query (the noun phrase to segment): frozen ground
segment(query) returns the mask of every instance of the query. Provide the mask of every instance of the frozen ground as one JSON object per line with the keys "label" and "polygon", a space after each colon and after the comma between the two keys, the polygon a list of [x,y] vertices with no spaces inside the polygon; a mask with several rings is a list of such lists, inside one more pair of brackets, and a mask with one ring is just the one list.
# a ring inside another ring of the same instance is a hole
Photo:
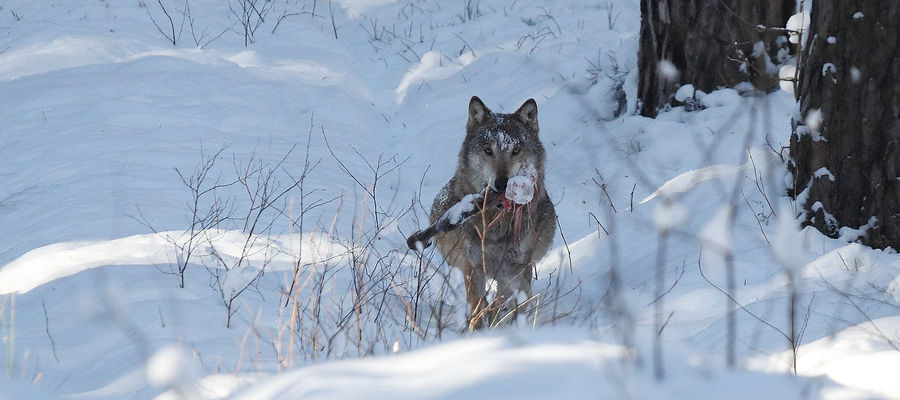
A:
{"label": "frozen ground", "polygon": [[[6,1],[0,10],[0,399],[107,398],[634,398],[784,398],[839,399],[900,398],[896,372],[900,364],[900,262],[893,251],[873,250],[850,242],[860,232],[847,228],[841,241],[796,228],[784,164],[793,102],[790,94],[744,95],[730,89],[697,95],[702,111],[669,110],[653,120],[635,116],[638,1],[521,1],[273,1],[246,46],[240,16],[254,29],[259,18],[242,14],[241,1]],[[422,259],[406,249],[405,236],[426,226],[431,200],[454,171],[470,96],[477,95],[494,111],[511,112],[530,97],[538,101],[542,140],[547,150],[547,186],[560,218],[552,252],[538,265],[537,296],[513,325],[475,334],[464,333],[462,279],[430,248]],[[665,379],[655,380],[653,345],[657,315],[665,324],[660,335]],[[723,295],[732,267],[735,301]],[[728,346],[729,314],[734,318],[734,346]],[[733,348],[736,367],[726,368],[728,348]],[[195,204],[189,185],[203,193]]]}

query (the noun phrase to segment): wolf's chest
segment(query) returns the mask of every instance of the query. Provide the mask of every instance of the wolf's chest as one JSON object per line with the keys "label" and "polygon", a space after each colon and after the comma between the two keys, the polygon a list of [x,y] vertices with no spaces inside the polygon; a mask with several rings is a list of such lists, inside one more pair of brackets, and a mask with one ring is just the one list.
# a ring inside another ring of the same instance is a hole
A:
{"label": "wolf's chest", "polygon": [[521,210],[517,212],[504,212],[486,216],[484,220],[476,216],[466,223],[465,231],[467,247],[484,248],[485,253],[490,254],[504,255],[508,257],[519,258],[515,256],[527,253],[529,248],[534,242],[533,237],[536,233],[534,229],[534,224],[530,221],[528,213]]}

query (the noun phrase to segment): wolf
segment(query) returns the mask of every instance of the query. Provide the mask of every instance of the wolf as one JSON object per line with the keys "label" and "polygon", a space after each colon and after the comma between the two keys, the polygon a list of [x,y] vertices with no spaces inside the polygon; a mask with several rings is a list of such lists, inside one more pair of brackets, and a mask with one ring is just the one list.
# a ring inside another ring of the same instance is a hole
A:
{"label": "wolf", "polygon": [[[437,246],[447,263],[463,272],[470,315],[469,330],[481,328],[485,319],[491,322],[517,312],[520,291],[528,298],[532,297],[531,283],[534,264],[547,253],[552,243],[556,227],[556,212],[544,186],[545,150],[538,136],[539,132],[537,105],[533,99],[528,100],[512,114],[493,113],[476,95],[469,102],[466,135],[459,153],[456,172],[434,199],[430,216],[432,226],[441,226],[436,235]],[[530,171],[533,182],[532,198],[513,202],[507,197],[507,184],[521,171]],[[445,223],[454,206],[471,200],[473,194],[480,194],[474,202],[479,215],[463,220],[457,216],[453,223]],[[485,287],[486,279],[493,279],[497,285],[497,295],[493,303],[487,304]]]}

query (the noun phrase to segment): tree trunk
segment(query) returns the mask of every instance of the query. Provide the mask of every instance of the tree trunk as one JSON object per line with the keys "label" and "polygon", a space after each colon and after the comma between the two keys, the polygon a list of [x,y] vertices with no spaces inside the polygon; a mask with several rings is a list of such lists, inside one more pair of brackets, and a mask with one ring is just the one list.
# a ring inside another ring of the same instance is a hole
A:
{"label": "tree trunk", "polygon": [[777,86],[777,72],[769,60],[778,52],[777,38],[785,33],[781,29],[794,9],[795,0],[641,0],[641,24],[638,67],[640,72],[639,95],[642,116],[655,117],[659,109],[670,103],[677,89],[684,84],[693,84],[696,89],[709,92],[719,87],[732,87],[741,82],[749,81],[759,90],[769,91]]}
{"label": "tree trunk", "polygon": [[799,84],[800,111],[803,121],[794,121],[795,131],[790,144],[791,162],[789,166],[794,176],[793,190],[805,225],[812,225],[829,236],[838,237],[840,227],[858,228],[868,224],[869,230],[860,239],[866,244],[876,248],[892,247],[900,250],[900,189],[897,184],[900,173],[900,0],[814,0],[810,27]]}

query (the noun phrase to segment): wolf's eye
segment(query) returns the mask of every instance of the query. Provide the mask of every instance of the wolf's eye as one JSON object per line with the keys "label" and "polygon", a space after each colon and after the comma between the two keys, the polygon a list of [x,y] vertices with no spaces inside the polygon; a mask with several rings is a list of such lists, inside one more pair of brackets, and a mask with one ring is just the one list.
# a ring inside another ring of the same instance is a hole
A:
{"label": "wolf's eye", "polygon": [[485,148],[484,151],[486,155],[491,156],[493,155],[493,152],[491,148]]}
{"label": "wolf's eye", "polygon": [[520,153],[521,149],[518,147],[514,147],[512,151],[512,155],[516,155]]}

